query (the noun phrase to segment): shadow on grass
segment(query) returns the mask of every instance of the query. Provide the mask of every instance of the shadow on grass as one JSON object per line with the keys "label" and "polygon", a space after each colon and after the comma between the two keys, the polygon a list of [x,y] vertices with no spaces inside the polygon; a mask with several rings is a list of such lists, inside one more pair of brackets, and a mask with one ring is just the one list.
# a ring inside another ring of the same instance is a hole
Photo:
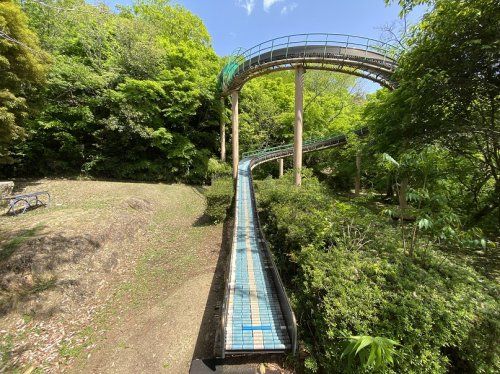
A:
{"label": "shadow on grass", "polygon": [[[203,216],[198,217],[196,221],[194,222],[192,226],[195,227],[203,227],[210,226],[215,224],[214,220],[204,212]],[[192,186],[193,190],[201,197],[206,200],[206,193],[207,189],[206,187],[198,186]]]}
{"label": "shadow on grass", "polygon": [[9,238],[5,244],[0,244],[0,264],[3,262],[8,260],[12,255],[23,243],[32,238],[36,236],[45,226],[39,225],[30,229],[25,229],[17,231],[11,234],[8,234],[2,230],[0,230],[0,240],[3,238]]}
{"label": "shadow on grass", "polygon": [[79,263],[83,258],[99,249],[101,244],[89,236],[64,236],[63,234],[41,235],[44,226],[40,225],[28,230],[20,230],[12,233],[0,232],[3,242],[0,248],[0,317],[35,299],[39,301],[39,310],[33,310],[37,315],[52,314],[58,307],[42,300],[39,295],[56,287],[66,287],[71,286],[70,282],[58,282],[57,278],[63,265]]}
{"label": "shadow on grass", "polygon": [[495,248],[477,249],[479,248],[459,248],[442,246],[440,250],[444,252],[447,256],[458,258],[460,260],[470,264],[477,272],[493,281],[494,281],[500,278],[500,252]]}
{"label": "shadow on grass", "polygon": [[15,209],[15,215],[12,211],[8,212],[8,207],[6,208],[4,213],[0,215],[3,217],[15,217],[31,211],[34,211],[40,208],[46,208],[49,206],[45,204],[39,204],[37,205],[29,205],[24,212],[24,207],[18,208]]}
{"label": "shadow on grass", "polygon": [[207,187],[199,186],[193,185],[195,186],[191,186],[199,195],[204,197],[207,190]]}
{"label": "shadow on grass", "polygon": [[[233,222],[232,214],[228,214],[223,225],[223,231],[220,251],[215,270],[212,280],[208,297],[193,356],[193,360],[200,359],[211,358],[220,354],[219,337],[220,330],[222,307],[224,295],[229,252],[230,254],[232,240]],[[232,213],[234,205],[234,198],[228,211]],[[202,215],[197,222],[204,219]]]}
{"label": "shadow on grass", "polygon": [[203,216],[198,217],[192,226],[195,227],[203,227],[210,226],[214,224],[213,220],[206,214],[201,215]]}
{"label": "shadow on grass", "polygon": [[32,180],[28,179],[15,179],[14,182],[14,187],[12,191],[12,195],[18,195],[23,193],[26,188],[34,186],[38,186],[43,184],[43,182],[37,179]]}

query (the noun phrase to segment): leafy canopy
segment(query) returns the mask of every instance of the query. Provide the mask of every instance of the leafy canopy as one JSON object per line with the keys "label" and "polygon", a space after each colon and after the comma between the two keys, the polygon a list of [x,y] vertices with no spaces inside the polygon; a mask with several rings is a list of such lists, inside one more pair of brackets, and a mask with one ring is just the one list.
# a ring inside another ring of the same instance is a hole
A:
{"label": "leafy canopy", "polygon": [[28,113],[27,95],[30,91],[31,86],[42,82],[44,78],[46,57],[40,49],[37,37],[27,25],[27,19],[17,4],[11,0],[0,0],[0,7],[0,163],[11,162],[9,147],[13,141],[19,140],[24,135],[22,124]]}

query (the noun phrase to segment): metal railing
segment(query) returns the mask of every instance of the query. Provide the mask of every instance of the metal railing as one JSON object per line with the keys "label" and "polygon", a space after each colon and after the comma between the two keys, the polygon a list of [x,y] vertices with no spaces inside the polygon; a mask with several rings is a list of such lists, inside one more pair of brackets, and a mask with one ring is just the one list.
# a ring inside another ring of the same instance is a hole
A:
{"label": "metal railing", "polygon": [[[293,147],[293,143],[288,143],[290,144],[286,144],[252,151],[244,152],[242,155],[243,158],[251,158],[263,156],[267,154],[272,153],[283,150],[292,149]],[[317,138],[313,138],[303,141],[303,148],[313,144],[318,143],[329,140],[337,136],[334,135],[330,135],[323,137]],[[342,136],[344,135],[337,135]]]}
{"label": "metal railing", "polygon": [[[314,46],[316,57],[327,59],[332,50],[328,47],[336,47],[338,55],[348,58],[348,52],[354,50],[358,52],[357,58],[366,59],[371,59],[375,53],[380,64],[394,65],[401,53],[401,49],[391,44],[374,39],[352,35],[342,34],[316,33],[310,33],[308,34],[298,34],[275,38],[264,42],[244,51],[235,53],[224,67],[219,76],[219,88],[222,92],[229,87],[236,76],[240,75],[251,68],[260,65],[265,62],[273,61],[273,54],[279,50],[283,55],[280,54],[280,60],[286,60],[290,57],[301,56],[305,56],[309,48]],[[323,48],[323,56],[321,56],[321,48]],[[266,60],[262,60],[264,55]]]}

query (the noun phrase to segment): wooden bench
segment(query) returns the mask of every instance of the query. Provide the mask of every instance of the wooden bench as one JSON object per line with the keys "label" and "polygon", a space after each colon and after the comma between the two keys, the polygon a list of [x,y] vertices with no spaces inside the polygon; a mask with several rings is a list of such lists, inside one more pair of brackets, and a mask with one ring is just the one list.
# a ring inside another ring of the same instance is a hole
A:
{"label": "wooden bench", "polygon": [[[45,191],[39,191],[41,192],[36,192],[19,195],[9,196],[2,198],[8,201],[9,207],[7,214],[11,213],[15,215],[21,211],[21,213],[25,213],[27,209],[33,207],[42,206],[46,206],[50,204],[51,198],[49,192]],[[42,196],[47,196],[47,202],[42,201],[40,198]],[[16,205],[20,204],[23,208],[16,211]]]}

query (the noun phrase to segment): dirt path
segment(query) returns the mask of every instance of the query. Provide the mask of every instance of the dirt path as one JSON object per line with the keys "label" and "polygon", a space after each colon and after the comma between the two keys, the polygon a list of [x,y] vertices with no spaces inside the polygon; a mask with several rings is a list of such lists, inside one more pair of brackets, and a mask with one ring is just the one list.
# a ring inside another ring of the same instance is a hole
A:
{"label": "dirt path", "polygon": [[139,314],[134,313],[125,317],[119,325],[113,327],[107,334],[101,348],[96,350],[82,367],[76,369],[75,372],[112,373],[166,372],[177,373],[187,373],[194,351],[209,289],[212,279],[212,274],[204,274],[192,278],[165,298],[152,305],[146,310],[141,310]]}
{"label": "dirt path", "polygon": [[37,372],[127,373],[144,372],[187,373],[195,348],[200,356],[212,346],[213,336],[207,327],[213,323],[213,301],[207,307],[207,298],[211,288],[221,245],[222,227],[206,225],[202,219],[206,201],[197,188],[181,185],[141,184],[81,181],[43,181],[26,185],[26,190],[49,190],[55,199],[51,208],[41,208],[18,217],[0,216],[1,273],[0,294],[0,371],[33,369]]}

